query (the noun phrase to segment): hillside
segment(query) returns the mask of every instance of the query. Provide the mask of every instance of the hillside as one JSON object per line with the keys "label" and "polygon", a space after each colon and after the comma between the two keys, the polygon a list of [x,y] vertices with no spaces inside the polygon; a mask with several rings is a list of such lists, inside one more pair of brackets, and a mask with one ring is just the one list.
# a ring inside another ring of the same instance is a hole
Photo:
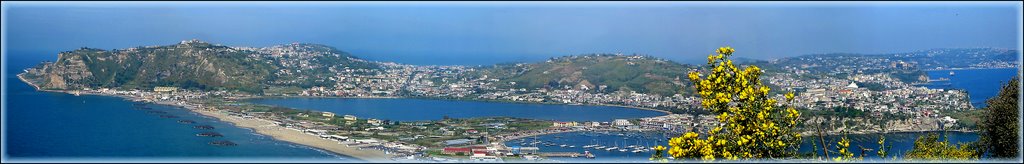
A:
{"label": "hillside", "polygon": [[686,73],[691,71],[694,67],[666,60],[653,58],[647,56],[627,55],[595,54],[594,55],[572,56],[553,58],[545,62],[525,64],[504,64],[484,67],[470,73],[470,78],[477,78],[485,76],[502,80],[503,88],[524,88],[528,89],[551,88],[572,88],[580,90],[585,86],[589,91],[594,92],[634,91],[642,93],[653,93],[666,96],[684,93],[685,87],[690,84],[685,78]]}
{"label": "hillside", "polygon": [[852,74],[888,73],[907,83],[920,82],[921,76],[925,76],[924,70],[937,69],[989,68],[1014,67],[1019,67],[1018,51],[1014,50],[991,48],[958,48],[954,49],[937,49],[904,53],[878,54],[863,54],[841,53],[803,55],[794,57],[789,57],[767,61],[750,62],[772,71],[783,71],[788,72],[805,71],[811,74],[820,74],[841,77]]}
{"label": "hillside", "polygon": [[381,67],[375,63],[364,60],[347,53],[326,45],[305,43],[294,43],[261,48],[248,48],[255,51],[261,56],[279,68],[267,79],[267,84],[277,86],[296,86],[304,88],[316,86],[334,86],[336,81],[332,78],[337,73],[349,70],[365,69],[370,70],[380,69]]}
{"label": "hillside", "polygon": [[936,69],[969,68],[1010,67],[1017,65],[1019,60],[1017,57],[1018,51],[1014,50],[991,48],[962,48],[958,49],[937,49],[904,53],[880,54],[862,54],[842,53],[820,54],[806,55],[777,59],[770,62],[771,65],[783,66],[792,66],[814,72],[819,72],[824,73],[842,71],[865,71],[889,69]]}
{"label": "hillside", "polygon": [[[30,80],[46,89],[76,89],[104,87],[108,88],[149,89],[156,86],[172,86],[195,89],[212,90],[221,89],[260,92],[264,86],[283,85],[301,85],[334,84],[323,80],[332,75],[334,70],[346,67],[373,69],[378,68],[372,63],[363,61],[348,54],[323,45],[305,44],[293,44],[262,48],[230,47],[212,44],[196,40],[189,40],[174,45],[138,47],[121,50],[108,50],[85,48],[59,53],[57,61],[43,63],[22,73]],[[278,83],[270,83],[276,79],[293,79]],[[315,80],[303,79],[319,79],[320,84]]]}

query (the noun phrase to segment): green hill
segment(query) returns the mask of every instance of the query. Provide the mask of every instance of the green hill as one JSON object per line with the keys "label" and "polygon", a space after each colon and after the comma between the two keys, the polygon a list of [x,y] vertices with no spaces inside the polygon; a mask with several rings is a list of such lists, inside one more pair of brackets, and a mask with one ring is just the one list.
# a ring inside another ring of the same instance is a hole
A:
{"label": "green hill", "polygon": [[[279,85],[313,85],[322,84],[333,85],[334,82],[324,80],[333,75],[336,69],[353,68],[375,69],[379,68],[373,63],[364,61],[330,47],[313,44],[293,44],[262,48],[239,48],[216,45],[194,40],[172,45],[139,47],[120,50],[108,50],[85,48],[59,53],[57,61],[44,63],[28,70],[23,74],[31,81],[46,89],[116,88],[149,90],[156,86],[174,86],[184,88],[210,90],[236,90],[250,92],[261,92],[264,87]],[[291,80],[280,83],[272,83],[276,79],[314,79],[312,80]]]}
{"label": "green hill", "polygon": [[650,93],[668,96],[675,94],[683,94],[686,86],[691,84],[685,78],[687,72],[691,71],[694,67],[666,60],[646,56],[630,55],[594,54],[593,55],[571,56],[553,58],[545,62],[526,64],[502,64],[481,68],[471,73],[470,78],[486,77],[499,79],[503,82],[501,88],[524,88],[529,89],[552,88],[564,89],[568,88],[581,89],[584,85],[592,92],[635,91],[641,93]]}

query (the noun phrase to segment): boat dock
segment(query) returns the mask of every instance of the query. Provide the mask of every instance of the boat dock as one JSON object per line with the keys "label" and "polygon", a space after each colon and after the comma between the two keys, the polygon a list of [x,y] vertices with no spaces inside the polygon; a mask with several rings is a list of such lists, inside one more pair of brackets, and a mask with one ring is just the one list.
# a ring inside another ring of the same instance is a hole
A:
{"label": "boat dock", "polygon": [[574,158],[582,156],[583,154],[576,152],[548,152],[546,153],[539,153],[540,156],[547,157],[572,157]]}

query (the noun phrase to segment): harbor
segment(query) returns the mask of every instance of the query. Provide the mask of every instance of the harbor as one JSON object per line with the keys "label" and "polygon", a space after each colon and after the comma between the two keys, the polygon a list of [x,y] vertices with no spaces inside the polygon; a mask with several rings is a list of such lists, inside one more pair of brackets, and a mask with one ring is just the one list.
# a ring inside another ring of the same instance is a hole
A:
{"label": "harbor", "polygon": [[586,162],[596,158],[602,161],[633,162],[647,162],[647,158],[654,152],[653,147],[659,145],[666,145],[667,139],[672,134],[664,134],[652,132],[618,131],[577,131],[573,132],[556,133],[526,137],[510,140],[503,143],[509,147],[528,148],[537,148],[539,155],[544,156],[556,161],[577,162]]}

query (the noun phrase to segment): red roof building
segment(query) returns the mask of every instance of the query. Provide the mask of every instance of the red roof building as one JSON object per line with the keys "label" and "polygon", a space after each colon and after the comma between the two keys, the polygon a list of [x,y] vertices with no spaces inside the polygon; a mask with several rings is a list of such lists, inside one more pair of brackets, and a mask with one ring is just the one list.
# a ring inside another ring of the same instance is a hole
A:
{"label": "red roof building", "polygon": [[487,155],[490,153],[485,149],[473,149],[472,152],[474,155],[479,154]]}
{"label": "red roof building", "polygon": [[452,155],[457,155],[455,154],[461,153],[465,155],[467,155],[471,153],[471,149],[469,148],[459,148],[451,147],[448,147],[444,148],[442,153]]}

